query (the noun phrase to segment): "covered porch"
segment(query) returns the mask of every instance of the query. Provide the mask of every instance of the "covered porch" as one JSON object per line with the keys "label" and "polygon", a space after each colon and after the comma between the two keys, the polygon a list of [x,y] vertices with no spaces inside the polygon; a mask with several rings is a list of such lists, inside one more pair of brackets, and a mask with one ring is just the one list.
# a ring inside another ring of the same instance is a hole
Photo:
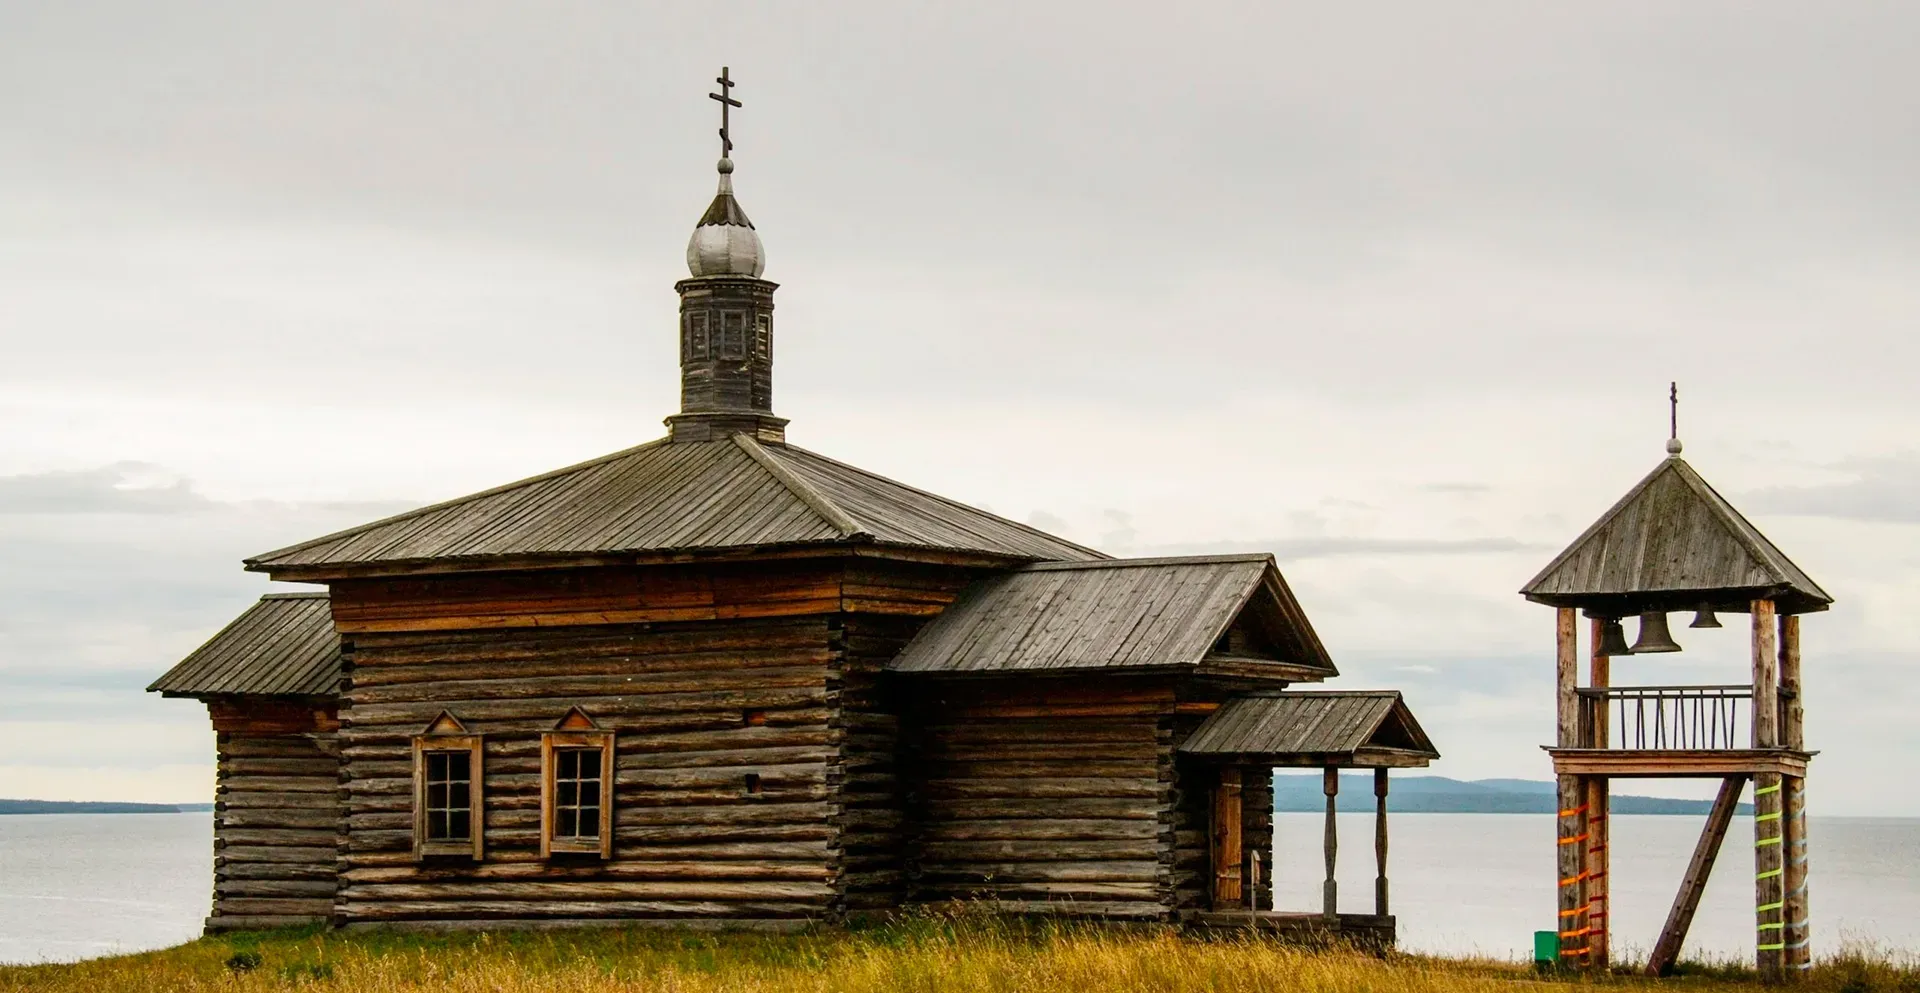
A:
{"label": "covered porch", "polygon": [[[1389,947],[1396,941],[1396,923],[1390,907],[1388,802],[1391,768],[1423,768],[1440,756],[1397,691],[1284,691],[1249,693],[1227,700],[1177,747],[1185,780],[1207,790],[1207,862],[1205,905],[1186,922],[1202,929],[1252,929],[1302,941],[1343,941],[1371,947]],[[1272,877],[1307,868],[1273,865],[1270,876],[1263,876],[1262,866],[1272,865],[1271,835],[1264,833],[1249,847],[1248,824],[1271,823],[1271,811],[1248,811],[1243,800],[1248,793],[1267,798],[1274,769],[1321,769],[1325,799],[1322,900],[1319,909],[1282,909],[1272,906]],[[1336,806],[1342,770],[1373,770],[1375,882],[1371,912],[1342,912],[1336,875],[1339,846]]]}

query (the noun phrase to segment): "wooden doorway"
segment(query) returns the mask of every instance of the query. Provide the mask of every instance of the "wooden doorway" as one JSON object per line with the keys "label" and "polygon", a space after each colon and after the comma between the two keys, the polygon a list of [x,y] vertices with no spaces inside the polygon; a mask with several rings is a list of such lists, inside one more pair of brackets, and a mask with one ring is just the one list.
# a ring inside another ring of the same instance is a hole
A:
{"label": "wooden doorway", "polygon": [[1243,876],[1244,857],[1243,774],[1240,768],[1228,767],[1220,769],[1213,790],[1210,824],[1211,905],[1215,911],[1248,909],[1247,890]]}

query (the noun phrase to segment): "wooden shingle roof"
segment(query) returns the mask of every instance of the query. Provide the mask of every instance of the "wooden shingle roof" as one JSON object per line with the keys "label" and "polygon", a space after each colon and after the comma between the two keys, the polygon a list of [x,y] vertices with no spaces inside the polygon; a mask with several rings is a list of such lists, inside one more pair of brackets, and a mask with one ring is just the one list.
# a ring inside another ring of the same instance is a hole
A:
{"label": "wooden shingle roof", "polygon": [[1240,757],[1291,765],[1423,766],[1440,756],[1397,691],[1286,691],[1274,693],[1251,693],[1226,700],[1177,750],[1187,754]]}
{"label": "wooden shingle roof", "polygon": [[1520,591],[1530,600],[1556,606],[1585,608],[1618,616],[1650,609],[1689,609],[1704,603],[1725,610],[1745,610],[1752,599],[1773,598],[1782,612],[1793,613],[1824,609],[1833,599],[1677,455],[1664,460]]}
{"label": "wooden shingle roof", "polygon": [[331,616],[327,593],[267,594],[147,688],[169,696],[205,697],[230,695],[331,696],[336,694],[341,671],[340,644]]}
{"label": "wooden shingle roof", "polygon": [[[889,666],[893,671],[949,674],[1143,669],[1238,665],[1283,678],[1313,679],[1338,673],[1269,555],[1236,555],[1036,564],[980,580],[965,590],[957,601],[925,627]],[[1277,658],[1223,658],[1214,650],[1223,633],[1241,617],[1258,630]]]}
{"label": "wooden shingle roof", "polygon": [[367,524],[250,558],[246,567],[282,578],[323,579],[355,567],[452,563],[482,567],[505,560],[855,543],[967,553],[1013,561],[1098,559],[1100,553],[1011,521],[791,446],[762,444],[742,434],[728,440],[676,443],[657,441],[546,474]]}

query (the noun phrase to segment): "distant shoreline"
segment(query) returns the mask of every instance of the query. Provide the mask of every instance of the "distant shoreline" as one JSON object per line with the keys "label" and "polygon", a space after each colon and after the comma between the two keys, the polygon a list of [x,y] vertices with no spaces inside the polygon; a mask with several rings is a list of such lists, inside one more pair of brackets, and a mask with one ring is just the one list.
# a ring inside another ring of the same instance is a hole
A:
{"label": "distant shoreline", "polygon": [[211,803],[164,804],[110,801],[60,801],[0,798],[0,815],[73,814],[137,814],[210,812],[214,807]]}

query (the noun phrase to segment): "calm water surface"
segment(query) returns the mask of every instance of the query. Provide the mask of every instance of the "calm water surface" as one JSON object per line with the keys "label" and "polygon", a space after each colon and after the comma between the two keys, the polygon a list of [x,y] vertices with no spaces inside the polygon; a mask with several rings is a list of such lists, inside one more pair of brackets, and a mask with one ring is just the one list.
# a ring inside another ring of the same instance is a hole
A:
{"label": "calm water surface", "polygon": [[[0,816],[0,962],[67,960],[170,946],[196,937],[209,907],[212,823],[208,814]],[[1511,958],[1528,954],[1532,930],[1552,926],[1555,914],[1553,820],[1550,815],[1395,814],[1392,819],[1391,880],[1403,945],[1410,950],[1450,954],[1481,953]],[[1920,952],[1920,819],[1813,818],[1811,895],[1816,953],[1832,953],[1843,940],[1875,944],[1902,952]],[[1614,819],[1615,949],[1644,954],[1656,935],[1703,821],[1697,817],[1620,816]],[[1691,934],[1688,955],[1743,958],[1752,954],[1751,820],[1741,817],[1730,834]],[[1279,814],[1276,886],[1282,909],[1318,909],[1322,871],[1320,814]],[[1342,910],[1371,910],[1373,869],[1371,816],[1340,815]]]}

